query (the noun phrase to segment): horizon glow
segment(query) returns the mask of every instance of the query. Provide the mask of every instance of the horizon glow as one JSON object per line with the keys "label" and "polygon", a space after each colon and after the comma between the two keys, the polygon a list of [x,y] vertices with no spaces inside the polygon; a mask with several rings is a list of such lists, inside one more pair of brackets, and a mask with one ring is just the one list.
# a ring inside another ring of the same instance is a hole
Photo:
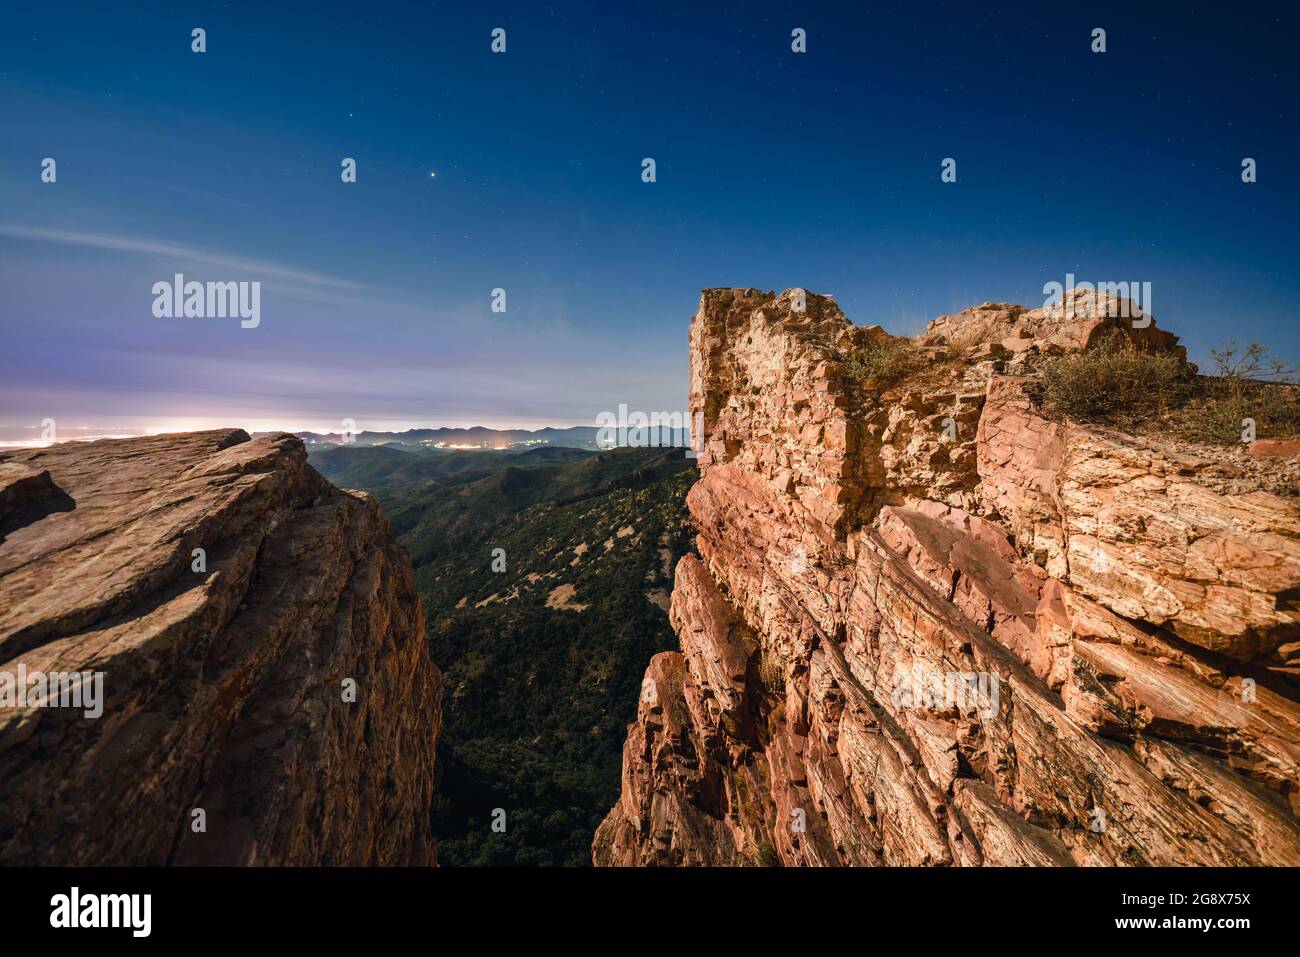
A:
{"label": "horizon glow", "polygon": [[[310,13],[267,7],[184,12],[150,1],[126,10],[82,3],[5,9],[0,19],[0,314],[0,438],[27,440],[45,417],[117,434],[200,427],[333,432],[349,417],[361,428],[584,426],[615,407],[687,410],[687,325],[704,287],[804,288],[834,296],[851,322],[916,335],[932,318],[989,300],[1041,306],[1044,284],[1063,279],[1151,282],[1157,324],[1181,337],[1195,363],[1229,335],[1265,343],[1283,360],[1300,361],[1300,194],[1295,11],[1204,11],[1172,22],[1162,11],[1100,5],[1086,22],[1066,11],[1030,8],[994,14],[958,5],[919,9],[798,11],[776,2],[753,3],[746,15],[666,4],[627,15],[599,4],[576,2],[557,11],[510,3],[493,15],[510,25],[509,53],[490,53],[487,21],[476,11],[414,8],[397,15],[325,1]],[[199,283],[260,282],[260,325],[244,330],[236,318],[155,318],[151,288],[180,274]],[[1089,52],[1091,19],[1106,22],[1109,52]],[[807,28],[808,53],[790,52],[790,26]],[[190,52],[190,29],[202,20],[209,52]],[[58,182],[41,182],[42,157],[58,159]],[[1242,157],[1258,160],[1258,182],[1241,182]],[[957,158],[957,182],[940,182],[942,158]],[[357,182],[340,181],[342,158],[356,159]],[[642,158],[656,159],[656,182],[641,182]],[[507,312],[491,311],[495,288],[508,291]]]}

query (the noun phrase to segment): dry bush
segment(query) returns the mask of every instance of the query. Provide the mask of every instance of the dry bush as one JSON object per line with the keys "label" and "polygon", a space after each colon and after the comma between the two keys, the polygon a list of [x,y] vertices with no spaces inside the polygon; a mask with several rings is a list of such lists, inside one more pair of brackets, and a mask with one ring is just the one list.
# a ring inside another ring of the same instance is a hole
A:
{"label": "dry bush", "polygon": [[1245,438],[1248,421],[1253,424],[1253,434],[1259,438],[1288,438],[1300,434],[1300,386],[1294,385],[1296,367],[1268,358],[1268,349],[1255,342],[1241,350],[1231,340],[1226,346],[1210,350],[1215,367],[1213,376],[1198,378],[1192,395],[1176,416],[1173,427],[1177,434],[1192,440],[1223,444],[1239,442]]}
{"label": "dry bush", "polygon": [[1113,336],[1103,340],[1092,349],[1049,359],[1041,367],[1035,395],[1050,415],[1129,428],[1154,421],[1185,399],[1188,383],[1186,371],[1175,354],[1143,351],[1120,337]]}
{"label": "dry bush", "polygon": [[785,693],[785,668],[780,656],[774,651],[764,648],[760,648],[758,670],[760,682],[767,693],[777,698],[783,698]]}
{"label": "dry bush", "polygon": [[1217,444],[1241,443],[1249,419],[1258,438],[1285,438],[1300,434],[1300,387],[1294,386],[1295,367],[1269,358],[1267,348],[1255,342],[1243,348],[1232,342],[1212,351],[1213,375],[1191,376],[1173,354],[1141,351],[1119,337],[1110,337],[1091,350],[1051,359],[1042,365],[1034,396],[1048,414],[1139,431],[1157,430],[1189,440]]}
{"label": "dry bush", "polygon": [[886,388],[906,378],[921,367],[922,363],[911,342],[907,340],[890,338],[865,346],[851,354],[845,362],[845,373],[850,380],[862,383],[870,388],[879,389]]}

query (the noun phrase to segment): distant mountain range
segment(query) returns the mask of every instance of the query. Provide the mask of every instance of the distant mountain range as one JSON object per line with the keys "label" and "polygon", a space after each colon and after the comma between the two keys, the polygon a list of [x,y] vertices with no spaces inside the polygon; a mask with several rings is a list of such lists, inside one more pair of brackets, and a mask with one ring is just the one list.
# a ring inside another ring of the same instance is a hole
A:
{"label": "distant mountain range", "polygon": [[[517,429],[502,430],[485,427],[412,429],[400,432],[366,431],[355,433],[317,433],[308,431],[292,433],[306,442],[310,451],[325,446],[369,446],[392,445],[404,451],[437,454],[449,451],[522,449],[533,447],[563,447],[596,451],[616,446],[645,447],[690,447],[691,435],[689,428],[674,428],[666,425],[649,427],[632,425],[619,429],[604,429],[598,426],[548,427],[535,430]],[[255,438],[275,433],[253,433]]]}
{"label": "distant mountain range", "polygon": [[421,489],[475,479],[509,466],[524,468],[530,466],[573,462],[598,456],[596,451],[560,446],[516,447],[490,452],[479,449],[433,449],[409,443],[331,445],[327,443],[309,444],[309,456],[312,464],[339,487],[361,489],[375,494],[384,505],[397,498],[406,499]]}
{"label": "distant mountain range", "polygon": [[[597,426],[576,426],[565,428],[555,428],[499,430],[485,427],[412,429],[401,432],[364,431],[351,434],[346,440],[342,433],[327,433],[301,432],[293,433],[310,445],[383,445],[392,443],[424,449],[508,448],[529,445],[545,445],[596,450]],[[256,436],[270,433],[255,433]]]}

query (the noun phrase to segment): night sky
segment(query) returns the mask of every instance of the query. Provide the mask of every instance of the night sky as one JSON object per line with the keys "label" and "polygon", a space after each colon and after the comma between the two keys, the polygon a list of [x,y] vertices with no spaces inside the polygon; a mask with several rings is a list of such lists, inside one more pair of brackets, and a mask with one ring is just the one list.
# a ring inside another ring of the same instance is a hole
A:
{"label": "night sky", "polygon": [[[1157,323],[1182,335],[1196,361],[1228,335],[1261,340],[1292,362],[1299,358],[1300,136],[1296,15],[1252,3],[1139,12],[1131,4],[1027,5],[986,12],[981,4],[630,4],[316,4],[4,4],[0,16],[0,438],[29,437],[47,416],[69,437],[77,428],[122,432],[216,426],[333,430],[347,417],[363,428],[592,424],[602,409],[681,410],[686,404],[686,330],[703,286],[803,287],[835,295],[850,320],[913,335],[932,317],[990,299],[1042,306],[1044,282],[1149,280]],[[236,319],[155,319],[151,286],[179,271],[191,280],[261,280],[261,326],[243,330]],[[1258,183],[1241,182],[1242,158],[1258,160]],[[358,182],[340,182],[342,158],[357,159]],[[1107,53],[1090,52],[1092,28],[1107,29]],[[207,53],[191,53],[192,28],[207,29]],[[507,30],[507,53],[490,52],[492,28]],[[957,159],[957,183],[939,181],[944,157]],[[793,27],[807,30],[807,54],[790,51]],[[57,183],[41,183],[43,158],[57,159]],[[641,182],[642,158],[656,159],[657,183]],[[489,311],[495,287],[507,290],[507,312]]]}

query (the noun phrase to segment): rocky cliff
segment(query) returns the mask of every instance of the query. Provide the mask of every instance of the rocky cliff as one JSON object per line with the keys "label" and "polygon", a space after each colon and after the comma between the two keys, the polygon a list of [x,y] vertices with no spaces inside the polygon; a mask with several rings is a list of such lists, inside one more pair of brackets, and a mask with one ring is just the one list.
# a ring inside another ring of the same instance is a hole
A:
{"label": "rocky cliff", "polygon": [[38,452],[0,453],[0,697],[0,864],[433,864],[428,816],[440,719],[441,677],[429,658],[408,557],[395,542],[379,509],[366,495],[336,490],[308,465],[302,441],[284,434],[252,441],[244,432],[229,430],[55,446]]}
{"label": "rocky cliff", "polygon": [[597,865],[780,863],[786,865],[1093,865],[1300,864],[1300,693],[1300,458],[1260,459],[1280,445],[1208,450],[1044,417],[1026,387],[1035,357],[1089,348],[1110,332],[1185,360],[1176,338],[1149,320],[1115,320],[1112,300],[1079,292],[1052,310],[989,304],[937,320],[911,347],[925,368],[902,383],[872,394],[845,374],[848,355],[891,338],[878,327],[852,327],[831,298],[793,291],[705,290],[690,331],[692,413],[702,413],[706,443],[688,505],[698,529],[697,552],[678,564],[670,614],[682,648],[651,660],[624,750],[622,794],[593,842]]}

